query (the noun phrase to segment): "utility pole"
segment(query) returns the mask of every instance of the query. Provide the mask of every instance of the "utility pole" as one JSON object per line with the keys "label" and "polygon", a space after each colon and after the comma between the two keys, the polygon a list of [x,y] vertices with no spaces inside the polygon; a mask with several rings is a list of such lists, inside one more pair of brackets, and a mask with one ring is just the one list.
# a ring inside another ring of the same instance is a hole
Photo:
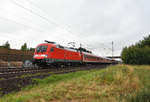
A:
{"label": "utility pole", "polygon": [[82,44],[80,42],[80,48],[79,46],[80,50],[80,54],[82,54],[82,50],[81,52],[82,48]]}
{"label": "utility pole", "polygon": [[80,47],[81,49],[82,45],[80,42]]}
{"label": "utility pole", "polygon": [[82,44],[80,42],[80,48],[79,46],[80,52],[81,60],[81,64],[82,64],[84,59],[82,53]]}
{"label": "utility pole", "polygon": [[113,60],[114,48],[114,42],[112,40],[112,60]]}

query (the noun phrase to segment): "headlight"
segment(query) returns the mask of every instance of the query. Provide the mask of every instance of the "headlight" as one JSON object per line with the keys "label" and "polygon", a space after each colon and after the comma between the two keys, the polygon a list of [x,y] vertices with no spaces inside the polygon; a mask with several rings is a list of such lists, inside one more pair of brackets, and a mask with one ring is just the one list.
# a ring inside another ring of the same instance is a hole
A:
{"label": "headlight", "polygon": [[34,55],[34,57],[38,57],[40,55]]}
{"label": "headlight", "polygon": [[36,57],[43,57],[47,58],[49,56],[45,54],[41,54],[43,55],[34,55],[34,59]]}
{"label": "headlight", "polygon": [[41,57],[46,57],[47,59],[48,55],[44,54],[42,54]]}

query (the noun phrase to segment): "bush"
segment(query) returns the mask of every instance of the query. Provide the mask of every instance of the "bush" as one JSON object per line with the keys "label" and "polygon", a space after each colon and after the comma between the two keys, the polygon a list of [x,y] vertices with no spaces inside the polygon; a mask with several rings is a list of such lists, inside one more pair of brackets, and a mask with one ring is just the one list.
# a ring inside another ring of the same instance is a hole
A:
{"label": "bush", "polygon": [[[141,41],[138,43],[134,45],[127,47],[124,48],[121,55],[123,62],[123,63],[128,64],[136,64],[140,65],[145,64],[150,64],[150,46],[149,48],[150,44],[148,47],[148,45],[150,41],[147,40],[150,40],[150,35],[149,38],[143,38],[146,40]],[[144,45],[145,43],[145,47]]]}

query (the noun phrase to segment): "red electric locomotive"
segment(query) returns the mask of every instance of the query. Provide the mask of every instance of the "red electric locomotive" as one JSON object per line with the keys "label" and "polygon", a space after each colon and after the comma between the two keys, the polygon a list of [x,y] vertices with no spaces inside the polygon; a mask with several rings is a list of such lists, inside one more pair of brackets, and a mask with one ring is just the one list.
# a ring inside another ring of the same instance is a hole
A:
{"label": "red electric locomotive", "polygon": [[76,49],[71,49],[60,45],[53,42],[46,41],[47,43],[42,44],[38,45],[36,49],[35,48],[34,59],[33,63],[39,65],[39,66],[52,65],[70,64],[80,64],[82,60],[80,51]]}
{"label": "red electric locomotive", "polygon": [[80,48],[78,49],[65,47],[55,43],[55,42],[46,41],[46,43],[41,44],[36,47],[34,54],[34,59],[33,63],[38,65],[39,66],[56,65],[54,66],[65,65],[71,65],[78,64],[95,63],[110,63],[113,61],[106,59],[104,59],[104,58],[93,55],[90,51],[85,51],[85,49],[84,48]]}

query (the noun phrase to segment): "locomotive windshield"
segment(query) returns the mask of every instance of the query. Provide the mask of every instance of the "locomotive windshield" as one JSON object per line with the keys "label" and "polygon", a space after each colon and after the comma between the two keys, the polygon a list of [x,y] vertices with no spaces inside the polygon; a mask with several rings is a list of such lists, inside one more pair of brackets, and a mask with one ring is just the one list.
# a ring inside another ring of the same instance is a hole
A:
{"label": "locomotive windshield", "polygon": [[42,52],[46,52],[47,51],[47,47],[49,46],[43,45],[39,46],[38,46],[36,50],[37,53]]}

